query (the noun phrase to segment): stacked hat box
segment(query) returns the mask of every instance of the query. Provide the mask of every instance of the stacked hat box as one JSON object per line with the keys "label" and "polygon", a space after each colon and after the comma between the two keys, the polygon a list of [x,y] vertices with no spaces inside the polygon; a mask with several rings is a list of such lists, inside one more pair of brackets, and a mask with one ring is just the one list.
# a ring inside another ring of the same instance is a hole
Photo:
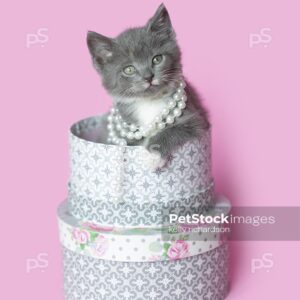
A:
{"label": "stacked hat box", "polygon": [[188,142],[174,151],[165,167],[153,171],[149,166],[149,155],[143,146],[119,146],[106,144],[106,115],[86,118],[74,124],[70,131],[70,159],[71,171],[68,189],[68,198],[58,207],[58,219],[60,238],[63,251],[65,299],[70,300],[119,300],[170,299],[201,300],[220,300],[225,298],[228,292],[228,245],[222,233],[209,231],[183,230],[185,225],[173,227],[169,224],[169,213],[181,215],[194,212],[208,214],[215,214],[214,205],[214,189],[211,171],[211,153],[210,130],[200,138]]}

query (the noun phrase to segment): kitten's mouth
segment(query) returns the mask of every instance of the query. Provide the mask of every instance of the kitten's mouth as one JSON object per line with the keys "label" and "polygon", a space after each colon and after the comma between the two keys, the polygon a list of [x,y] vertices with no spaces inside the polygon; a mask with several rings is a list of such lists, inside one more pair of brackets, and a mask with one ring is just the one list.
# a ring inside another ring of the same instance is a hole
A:
{"label": "kitten's mouth", "polygon": [[143,90],[143,91],[139,93],[144,97],[149,97],[152,99],[160,98],[161,97],[167,93],[168,93],[169,89],[168,85],[163,82],[158,82],[156,79],[155,81],[150,83],[151,82],[144,83]]}
{"label": "kitten's mouth", "polygon": [[148,86],[145,90],[146,93],[157,94],[160,90],[161,86],[160,88],[160,85],[154,85],[152,84]]}
{"label": "kitten's mouth", "polygon": [[158,87],[159,85],[158,84],[154,85],[155,84],[149,84],[149,86],[145,89],[148,90],[146,89],[150,89],[153,88],[151,89]]}
{"label": "kitten's mouth", "polygon": [[152,90],[153,90],[159,87],[160,85],[159,81],[156,79],[154,79],[150,82],[148,82],[144,83],[144,85],[145,91]]}

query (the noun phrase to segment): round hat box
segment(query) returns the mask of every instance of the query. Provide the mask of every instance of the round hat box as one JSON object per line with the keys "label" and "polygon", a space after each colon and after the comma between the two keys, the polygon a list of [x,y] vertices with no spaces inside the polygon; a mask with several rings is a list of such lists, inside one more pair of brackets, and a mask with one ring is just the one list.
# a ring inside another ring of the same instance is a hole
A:
{"label": "round hat box", "polygon": [[185,231],[170,231],[169,220],[169,213],[185,214],[193,212],[208,213],[213,205],[213,182],[211,174],[211,160],[210,131],[206,132],[201,138],[189,141],[174,151],[164,167],[154,171],[149,168],[149,153],[143,146],[119,146],[106,144],[106,115],[86,118],[74,124],[70,131],[70,156],[71,172],[68,187],[68,198],[58,208],[58,221],[63,252],[65,296],[67,300],[114,300],[174,299],[219,300],[226,298],[228,290],[228,245],[222,233],[209,231],[190,234]]}

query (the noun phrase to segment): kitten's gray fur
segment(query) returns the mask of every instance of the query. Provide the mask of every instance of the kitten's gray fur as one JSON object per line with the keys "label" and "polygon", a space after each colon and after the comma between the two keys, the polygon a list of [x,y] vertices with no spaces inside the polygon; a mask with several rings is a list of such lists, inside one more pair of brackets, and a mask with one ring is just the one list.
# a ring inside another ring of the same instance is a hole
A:
{"label": "kitten's gray fur", "polygon": [[[102,77],[103,85],[112,96],[124,120],[129,123],[133,122],[136,123],[138,118],[136,109],[137,101],[148,101],[155,105],[156,101],[161,101],[161,99],[174,92],[176,82],[182,77],[181,57],[181,53],[177,43],[168,12],[162,3],[155,14],[144,27],[133,28],[125,31],[115,38],[109,38],[94,32],[88,32],[87,38],[87,42],[93,61],[95,67]],[[207,117],[207,113],[200,102],[200,98],[190,84],[187,83],[186,91],[187,97],[187,107],[183,111],[183,115],[176,119],[175,123],[167,126],[166,128],[154,136],[138,141],[132,142],[131,145],[144,144],[148,150],[153,145],[159,145],[158,151],[165,160],[173,149],[191,139],[201,136],[204,130],[208,129],[210,125]],[[126,76],[123,72],[123,68],[129,65],[133,65],[138,71],[136,75],[132,76]],[[159,67],[152,65],[152,60],[155,55],[163,55],[163,63]],[[159,84],[145,88],[145,81],[149,80],[149,77],[154,78]]]}

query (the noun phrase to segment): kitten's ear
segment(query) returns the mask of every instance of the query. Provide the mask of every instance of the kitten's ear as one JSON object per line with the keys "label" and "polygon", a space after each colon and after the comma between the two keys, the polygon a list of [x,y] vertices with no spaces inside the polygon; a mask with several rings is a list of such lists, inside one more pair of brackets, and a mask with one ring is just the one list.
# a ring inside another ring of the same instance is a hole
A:
{"label": "kitten's ear", "polygon": [[146,26],[149,31],[160,33],[165,35],[169,37],[173,34],[174,34],[171,22],[168,11],[167,10],[163,3],[158,7],[158,8],[155,14],[148,22]]}
{"label": "kitten's ear", "polygon": [[87,44],[92,57],[94,61],[95,61],[99,64],[102,65],[106,63],[112,58],[113,54],[113,43],[112,39],[109,38],[99,34],[95,32],[89,31],[87,35]]}

